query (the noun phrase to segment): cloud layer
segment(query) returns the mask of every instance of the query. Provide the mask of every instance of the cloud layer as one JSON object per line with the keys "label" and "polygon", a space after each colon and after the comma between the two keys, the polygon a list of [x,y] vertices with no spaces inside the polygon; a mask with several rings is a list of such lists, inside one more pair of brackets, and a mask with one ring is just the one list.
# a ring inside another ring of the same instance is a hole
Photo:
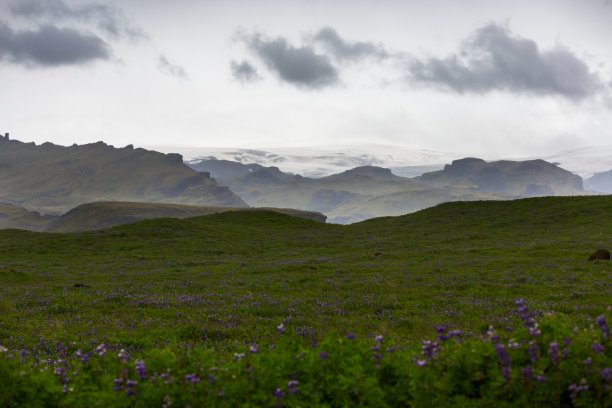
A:
{"label": "cloud layer", "polygon": [[338,72],[328,56],[316,52],[312,46],[293,46],[283,37],[269,38],[259,32],[251,35],[243,35],[242,39],[252,53],[258,57],[270,71],[283,81],[304,89],[318,89],[333,85],[339,82]]}
{"label": "cloud layer", "polygon": [[[442,58],[432,57],[418,58],[405,51],[389,53],[383,44],[372,42],[351,42],[341,37],[333,27],[325,27],[303,37],[301,45],[293,45],[284,37],[270,38],[261,33],[240,34],[239,38],[259,61],[282,81],[303,89],[321,89],[340,83],[343,70],[354,64],[368,60],[372,63],[391,61],[396,70],[387,74],[386,82],[402,76],[404,84],[432,87],[443,91],[461,93],[486,93],[498,91],[530,95],[556,95],[576,102],[599,93],[605,87],[597,74],[591,71],[587,63],[562,45],[549,49],[541,49],[535,41],[513,34],[506,25],[491,23],[478,29],[460,44],[456,52]],[[258,72],[252,64],[238,65],[231,63],[233,76],[245,82],[261,77],[250,74]]]}
{"label": "cloud layer", "polygon": [[254,82],[262,79],[257,70],[250,62],[244,60],[240,62],[235,61],[231,61],[230,66],[232,72],[232,76],[237,80],[244,83],[250,82]]}
{"label": "cloud layer", "polygon": [[147,38],[147,36],[141,28],[133,24],[128,20],[120,9],[111,5],[98,2],[86,3],[78,5],[72,6],[61,0],[16,0],[9,4],[9,9],[14,16],[19,17],[23,17],[31,20],[51,22],[70,22],[93,23],[106,34],[116,38],[129,38],[135,40]]}
{"label": "cloud layer", "polygon": [[460,93],[468,92],[481,93],[496,91],[542,95],[558,95],[573,100],[580,100],[593,95],[603,86],[596,74],[590,71],[588,65],[569,50],[561,46],[541,51],[536,42],[512,34],[506,26],[491,23],[477,30],[469,40],[465,41],[457,52],[444,58],[411,59],[408,65],[409,81],[432,86]]}
{"label": "cloud layer", "polygon": [[166,74],[179,79],[185,80],[189,80],[189,76],[184,68],[178,65],[173,64],[167,59],[165,55],[160,55],[158,61],[158,70]]}
{"label": "cloud layer", "polygon": [[96,36],[69,28],[60,28],[50,25],[43,25],[33,30],[13,31],[6,23],[0,22],[0,59],[32,67],[36,66],[49,67],[63,65],[81,64],[97,60],[108,60],[110,56],[110,51],[108,46],[103,40]]}

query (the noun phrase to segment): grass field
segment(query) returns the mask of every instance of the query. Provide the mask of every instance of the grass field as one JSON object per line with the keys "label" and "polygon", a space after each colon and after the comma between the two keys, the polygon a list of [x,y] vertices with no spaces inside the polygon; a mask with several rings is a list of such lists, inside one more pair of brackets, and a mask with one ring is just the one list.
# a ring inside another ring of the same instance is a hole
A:
{"label": "grass field", "polygon": [[[485,406],[495,400],[502,405],[610,406],[610,386],[603,370],[612,364],[611,346],[597,317],[609,316],[612,303],[612,263],[586,260],[595,249],[612,247],[612,197],[539,198],[509,201],[447,203],[411,215],[374,219],[347,226],[325,224],[266,211],[229,212],[194,218],[148,220],[100,231],[66,234],[38,233],[14,230],[0,231],[0,377],[1,405],[17,406],[24,401],[36,401],[41,406],[169,406],[234,405],[259,406],[419,406],[444,405]],[[525,380],[524,371],[530,336],[525,314],[541,322],[539,373],[550,378],[540,391]],[[573,365],[559,365],[550,344],[572,338],[575,346],[564,345]],[[499,344],[490,338],[498,336],[521,366],[508,377]],[[422,341],[447,336],[445,347],[428,356]],[[594,365],[578,364],[589,352]],[[590,351],[591,343],[604,346],[602,353]],[[582,377],[591,385],[588,390],[579,389]],[[511,337],[525,339],[514,350]],[[515,304],[524,298],[524,310]]]}

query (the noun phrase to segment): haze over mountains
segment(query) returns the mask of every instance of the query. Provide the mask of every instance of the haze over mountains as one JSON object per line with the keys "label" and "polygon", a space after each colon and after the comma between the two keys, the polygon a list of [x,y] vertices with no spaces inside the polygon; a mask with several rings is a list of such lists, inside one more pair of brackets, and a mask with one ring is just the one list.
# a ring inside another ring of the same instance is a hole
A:
{"label": "haze over mountains", "polygon": [[[352,223],[375,217],[400,215],[420,210],[446,201],[504,200],[536,196],[593,194],[584,190],[581,177],[545,160],[501,161],[488,162],[477,158],[455,159],[449,164],[427,164],[427,160],[443,160],[444,154],[427,151],[416,151],[417,164],[387,168],[381,166],[361,165],[332,174],[316,178],[282,171],[276,166],[266,166],[270,162],[287,163],[287,157],[254,150],[236,150],[233,157],[239,161],[221,160],[211,155],[204,159],[184,163],[181,155],[160,153],[130,146],[116,148],[102,142],[65,147],[47,143],[39,145],[1,138],[0,143],[0,204],[0,227],[17,227],[36,230],[69,230],[92,229],[153,217],[183,217],[221,211],[220,207],[229,208],[263,207],[301,210],[300,216],[336,223]],[[327,160],[328,166],[336,167],[373,162],[393,165],[404,164],[395,153],[382,157],[372,154],[348,152],[344,154],[315,156],[315,167]],[[603,172],[584,181],[585,188],[605,192],[612,190],[612,172]],[[58,217],[65,213],[62,222],[65,227],[58,227]],[[137,202],[159,203],[140,207]],[[306,155],[297,158],[306,166]],[[415,152],[406,150],[397,154],[409,155]],[[398,173],[412,174],[412,178],[399,176]],[[256,157],[260,163],[247,163]],[[182,204],[182,208],[166,204]],[[112,202],[131,202],[120,205]],[[98,205],[82,206],[94,202]]]}

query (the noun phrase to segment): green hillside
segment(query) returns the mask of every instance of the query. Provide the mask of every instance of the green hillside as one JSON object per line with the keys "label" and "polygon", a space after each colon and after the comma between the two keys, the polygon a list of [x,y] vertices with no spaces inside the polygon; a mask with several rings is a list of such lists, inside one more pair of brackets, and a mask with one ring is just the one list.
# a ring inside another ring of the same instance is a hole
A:
{"label": "green hillside", "polygon": [[[102,229],[147,219],[160,218],[175,218],[179,219],[212,214],[228,211],[248,211],[256,209],[240,207],[206,207],[171,204],[128,202],[99,202],[80,205],[58,218],[44,230],[54,232],[72,232]],[[271,209],[269,210],[285,214],[314,220],[320,222],[325,222],[325,216],[319,213],[289,209]]]}
{"label": "green hillside", "polygon": [[219,185],[206,174],[197,172],[184,164],[180,155],[159,153],[129,146],[119,149],[101,142],[79,146],[75,145],[67,147],[46,143],[39,145],[12,140],[0,139],[0,201],[9,203],[32,210],[58,214],[84,203],[96,201],[138,201],[185,204],[208,206],[247,206],[226,187]]}
{"label": "green hillside", "polygon": [[[607,406],[606,369],[612,361],[604,324],[612,296],[612,262],[586,260],[595,249],[612,247],[612,197],[601,196],[533,198],[520,200],[447,203],[405,216],[378,218],[347,226],[322,223],[269,211],[232,211],[185,219],[154,219],[97,231],[74,233],[42,233],[14,230],[0,230],[0,394],[8,407],[39,400],[39,406],[160,406],[170,401],[177,406],[237,406],[418,406],[569,406]],[[570,391],[579,384],[589,384],[589,391],[576,396]],[[539,326],[524,327],[535,318]],[[559,342],[559,354],[549,351]]]}

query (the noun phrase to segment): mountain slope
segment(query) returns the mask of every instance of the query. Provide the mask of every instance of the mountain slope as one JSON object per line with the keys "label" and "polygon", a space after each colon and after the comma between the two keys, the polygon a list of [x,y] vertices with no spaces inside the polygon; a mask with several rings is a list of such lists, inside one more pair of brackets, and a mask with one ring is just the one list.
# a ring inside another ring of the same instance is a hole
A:
{"label": "mountain slope", "polygon": [[[180,219],[213,214],[229,211],[244,211],[259,210],[254,208],[234,207],[206,207],[172,204],[124,202],[98,202],[80,205],[60,217],[45,230],[52,232],[71,232],[102,229],[118,225],[140,221],[145,219],[164,218],[176,218]],[[326,217],[319,213],[288,209],[266,208],[268,210],[301,218],[305,218],[324,223]]]}
{"label": "mountain slope", "polygon": [[481,159],[473,158],[466,158],[460,160],[456,160],[442,170],[434,172],[426,173],[416,179],[422,182],[441,187],[461,186],[471,188],[477,191],[495,193],[502,193],[525,197],[532,196],[580,194],[583,190],[582,181],[580,177],[543,160],[515,161],[499,161],[488,163]]}
{"label": "mountain slope", "polygon": [[119,149],[101,142],[79,146],[75,145],[67,147],[46,143],[40,145],[2,139],[0,143],[0,200],[38,211],[62,213],[80,204],[94,201],[119,200],[175,203],[210,206],[247,206],[244,202],[226,187],[218,185],[207,173],[199,173],[184,164],[180,155],[159,153],[129,146]]}

